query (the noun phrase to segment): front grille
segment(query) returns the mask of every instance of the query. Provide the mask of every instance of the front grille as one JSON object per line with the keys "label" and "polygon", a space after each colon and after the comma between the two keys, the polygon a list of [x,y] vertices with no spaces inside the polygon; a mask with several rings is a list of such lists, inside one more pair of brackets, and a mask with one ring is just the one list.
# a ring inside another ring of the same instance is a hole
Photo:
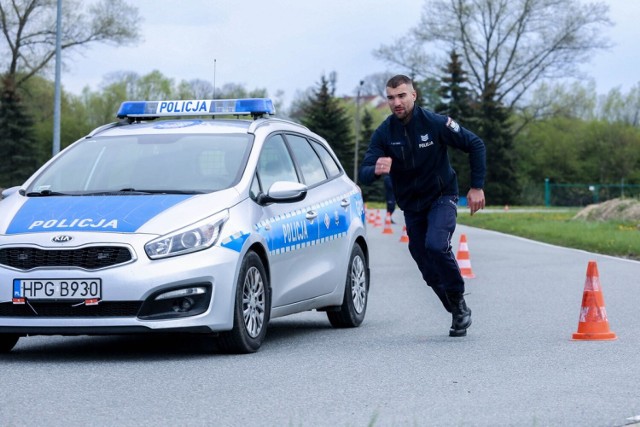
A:
{"label": "front grille", "polygon": [[132,259],[132,254],[128,248],[119,246],[95,246],[78,249],[42,249],[27,247],[20,247],[0,249],[0,264],[18,269],[25,270],[41,267],[78,267],[90,270],[95,270],[127,262]]}
{"label": "front grille", "polygon": [[27,304],[0,303],[0,317],[21,317],[25,318],[48,317],[65,317],[69,318],[82,317],[136,317],[143,302],[137,301],[111,301],[101,302],[97,305],[84,305],[72,306],[78,302],[37,302],[31,301]]}

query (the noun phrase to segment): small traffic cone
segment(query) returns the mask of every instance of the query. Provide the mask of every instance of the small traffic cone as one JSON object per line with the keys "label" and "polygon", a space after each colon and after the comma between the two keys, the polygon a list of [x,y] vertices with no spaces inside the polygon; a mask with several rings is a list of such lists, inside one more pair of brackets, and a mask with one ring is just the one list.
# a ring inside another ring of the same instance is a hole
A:
{"label": "small traffic cone", "polygon": [[406,226],[403,226],[403,230],[399,242],[403,243],[407,243],[409,242],[409,238],[407,233]]}
{"label": "small traffic cone", "polygon": [[382,225],[382,221],[380,213],[380,212],[379,208],[376,212],[375,218],[374,221],[374,227],[381,227]]}
{"label": "small traffic cone", "polygon": [[389,212],[387,212],[385,220],[385,226],[383,230],[383,234],[393,234],[393,230],[391,226],[391,213]]}
{"label": "small traffic cone", "polygon": [[372,209],[368,211],[367,220],[368,223],[373,225],[375,222],[376,215],[375,210]]}
{"label": "small traffic cone", "polygon": [[469,253],[466,236],[465,234],[462,234],[460,238],[460,242],[458,251],[456,257],[457,262],[461,272],[462,278],[475,278],[475,275],[472,270],[471,266]]}
{"label": "small traffic cone", "polygon": [[599,276],[597,265],[595,261],[590,261],[588,265],[579,320],[578,331],[572,335],[572,340],[614,340],[617,338],[616,334],[610,331]]}

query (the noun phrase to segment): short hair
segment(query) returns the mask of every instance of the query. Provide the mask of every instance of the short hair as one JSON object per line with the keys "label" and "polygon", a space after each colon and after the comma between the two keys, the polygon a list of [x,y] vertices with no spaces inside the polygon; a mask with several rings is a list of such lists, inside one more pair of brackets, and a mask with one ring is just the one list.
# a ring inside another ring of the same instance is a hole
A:
{"label": "short hair", "polygon": [[412,79],[405,75],[403,75],[399,74],[394,76],[388,80],[386,87],[395,88],[403,84],[407,84],[409,86],[413,87]]}

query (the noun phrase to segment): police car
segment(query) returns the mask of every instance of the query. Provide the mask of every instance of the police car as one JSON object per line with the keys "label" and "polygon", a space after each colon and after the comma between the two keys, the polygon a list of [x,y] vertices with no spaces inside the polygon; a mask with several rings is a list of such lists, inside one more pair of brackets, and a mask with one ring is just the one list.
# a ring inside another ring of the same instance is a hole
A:
{"label": "police car", "polygon": [[117,114],[118,122],[102,126],[68,147],[40,168],[24,185],[4,190],[0,204],[0,352],[10,351],[21,337],[33,335],[80,335],[173,332],[198,334],[217,351],[245,353],[257,351],[265,338],[269,319],[309,310],[325,311],[333,327],[357,327],[364,319],[368,301],[369,273],[364,206],[360,189],[349,179],[326,141],[301,125],[273,117],[273,103],[267,99],[123,102]]}

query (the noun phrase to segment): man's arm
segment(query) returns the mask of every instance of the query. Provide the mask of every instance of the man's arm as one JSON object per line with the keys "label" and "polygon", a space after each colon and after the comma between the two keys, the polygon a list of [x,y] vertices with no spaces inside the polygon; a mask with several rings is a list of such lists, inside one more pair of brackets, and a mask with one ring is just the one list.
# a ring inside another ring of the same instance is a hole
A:
{"label": "man's arm", "polygon": [[383,146],[383,140],[380,132],[376,130],[372,136],[371,140],[360,167],[359,176],[359,182],[365,185],[372,184],[380,175],[376,169],[376,164],[380,158],[386,156]]}
{"label": "man's arm", "polygon": [[460,149],[469,154],[470,174],[470,181],[471,187],[467,194],[467,200],[471,215],[485,207],[485,197],[483,189],[486,171],[486,148],[484,143],[481,138],[469,130],[460,126],[452,119],[448,117],[446,123],[445,137],[448,141],[448,144]]}

